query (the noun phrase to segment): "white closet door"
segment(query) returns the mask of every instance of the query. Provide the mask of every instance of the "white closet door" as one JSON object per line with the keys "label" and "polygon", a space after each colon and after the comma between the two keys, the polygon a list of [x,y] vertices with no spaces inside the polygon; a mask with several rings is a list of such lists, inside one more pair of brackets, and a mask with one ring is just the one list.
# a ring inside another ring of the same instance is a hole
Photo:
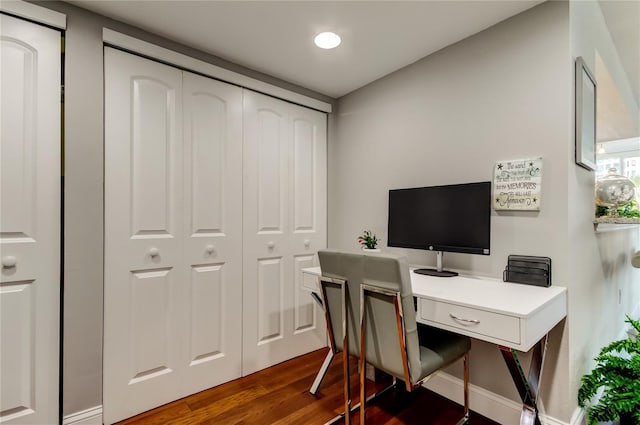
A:
{"label": "white closet door", "polygon": [[327,153],[326,114],[296,105],[289,105],[290,131],[291,136],[289,169],[290,217],[290,246],[293,263],[293,316],[292,337],[301,354],[326,346],[326,327],[324,313],[312,299],[308,291],[302,289],[302,268],[311,267],[319,265],[316,253],[327,246]]}
{"label": "white closet door", "polygon": [[184,115],[185,153],[184,226],[185,242],[184,247],[185,263],[188,268],[185,289],[187,293],[187,327],[185,344],[188,366],[184,380],[184,394],[190,394],[236,378],[241,377],[242,343],[242,104],[242,88],[184,72]]}
{"label": "white closet door", "polygon": [[60,32],[3,15],[0,19],[1,83],[1,145],[0,158],[1,188],[0,211],[0,244],[2,263],[0,286],[0,422],[10,424],[58,423],[59,336],[60,250],[60,120],[60,89],[61,71]]}
{"label": "white closet door", "polygon": [[325,326],[319,310],[307,293],[300,290],[302,277],[300,269],[316,264],[314,252],[326,246],[326,115],[245,90],[244,95],[244,183],[243,188],[244,244],[244,320],[243,371],[245,375],[321,347],[325,345]]}
{"label": "white closet door", "polygon": [[105,252],[103,404],[105,423],[111,423],[179,398],[184,346],[189,339],[185,333],[185,271],[183,259],[183,195],[182,72],[177,69],[105,47]]}
{"label": "white closet door", "polygon": [[168,402],[236,378],[241,375],[242,289],[242,89],[112,49],[106,48],[105,54],[105,273],[104,419],[108,423],[128,417]]}

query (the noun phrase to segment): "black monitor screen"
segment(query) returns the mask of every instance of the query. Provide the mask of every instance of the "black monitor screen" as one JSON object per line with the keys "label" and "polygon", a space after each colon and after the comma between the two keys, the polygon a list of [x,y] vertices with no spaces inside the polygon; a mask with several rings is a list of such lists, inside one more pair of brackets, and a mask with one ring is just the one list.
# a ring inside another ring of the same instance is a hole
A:
{"label": "black monitor screen", "polygon": [[397,247],[488,255],[490,250],[491,181],[476,183],[389,190],[388,246]]}

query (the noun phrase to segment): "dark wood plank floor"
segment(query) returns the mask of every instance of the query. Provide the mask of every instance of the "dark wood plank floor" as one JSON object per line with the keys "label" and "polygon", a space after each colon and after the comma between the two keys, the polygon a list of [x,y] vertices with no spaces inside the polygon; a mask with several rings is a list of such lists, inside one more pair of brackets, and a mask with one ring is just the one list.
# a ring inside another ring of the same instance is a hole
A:
{"label": "dark wood plank floor", "polygon": [[[317,394],[312,396],[308,391],[327,352],[322,349],[250,375],[176,401],[124,421],[120,425],[159,424],[243,424],[250,425],[287,424],[304,425],[323,424],[341,412],[343,407],[342,384],[342,361],[339,355],[335,358]],[[462,414],[462,407],[423,388],[410,393],[400,390],[390,390],[367,407],[367,423],[371,425],[425,424],[442,425],[455,424]],[[493,421],[473,413],[470,420],[473,425],[497,425]],[[358,381],[355,372],[352,381],[352,398],[354,405],[358,400]],[[354,421],[359,421],[359,412],[352,414]],[[356,362],[352,359],[352,370],[357,371]],[[375,386],[380,384],[367,385],[374,392]]]}

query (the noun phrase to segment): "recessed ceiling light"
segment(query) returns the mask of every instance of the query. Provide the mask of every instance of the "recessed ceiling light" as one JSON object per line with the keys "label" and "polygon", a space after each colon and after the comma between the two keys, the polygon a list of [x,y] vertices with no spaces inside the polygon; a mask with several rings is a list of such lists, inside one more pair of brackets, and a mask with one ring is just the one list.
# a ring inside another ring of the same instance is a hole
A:
{"label": "recessed ceiling light", "polygon": [[341,42],[341,38],[336,34],[332,32],[322,32],[315,37],[314,40],[315,45],[321,48],[326,49],[331,49],[337,47]]}

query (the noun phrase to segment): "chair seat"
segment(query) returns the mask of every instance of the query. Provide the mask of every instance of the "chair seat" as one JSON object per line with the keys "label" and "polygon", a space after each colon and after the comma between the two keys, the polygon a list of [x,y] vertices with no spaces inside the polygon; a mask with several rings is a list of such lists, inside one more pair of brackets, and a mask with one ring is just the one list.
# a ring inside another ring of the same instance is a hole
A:
{"label": "chair seat", "polygon": [[426,325],[418,324],[418,335],[420,343],[420,355],[421,369],[420,376],[415,378],[417,383],[437,370],[453,362],[458,359],[471,349],[471,341],[469,337],[453,333]]}

